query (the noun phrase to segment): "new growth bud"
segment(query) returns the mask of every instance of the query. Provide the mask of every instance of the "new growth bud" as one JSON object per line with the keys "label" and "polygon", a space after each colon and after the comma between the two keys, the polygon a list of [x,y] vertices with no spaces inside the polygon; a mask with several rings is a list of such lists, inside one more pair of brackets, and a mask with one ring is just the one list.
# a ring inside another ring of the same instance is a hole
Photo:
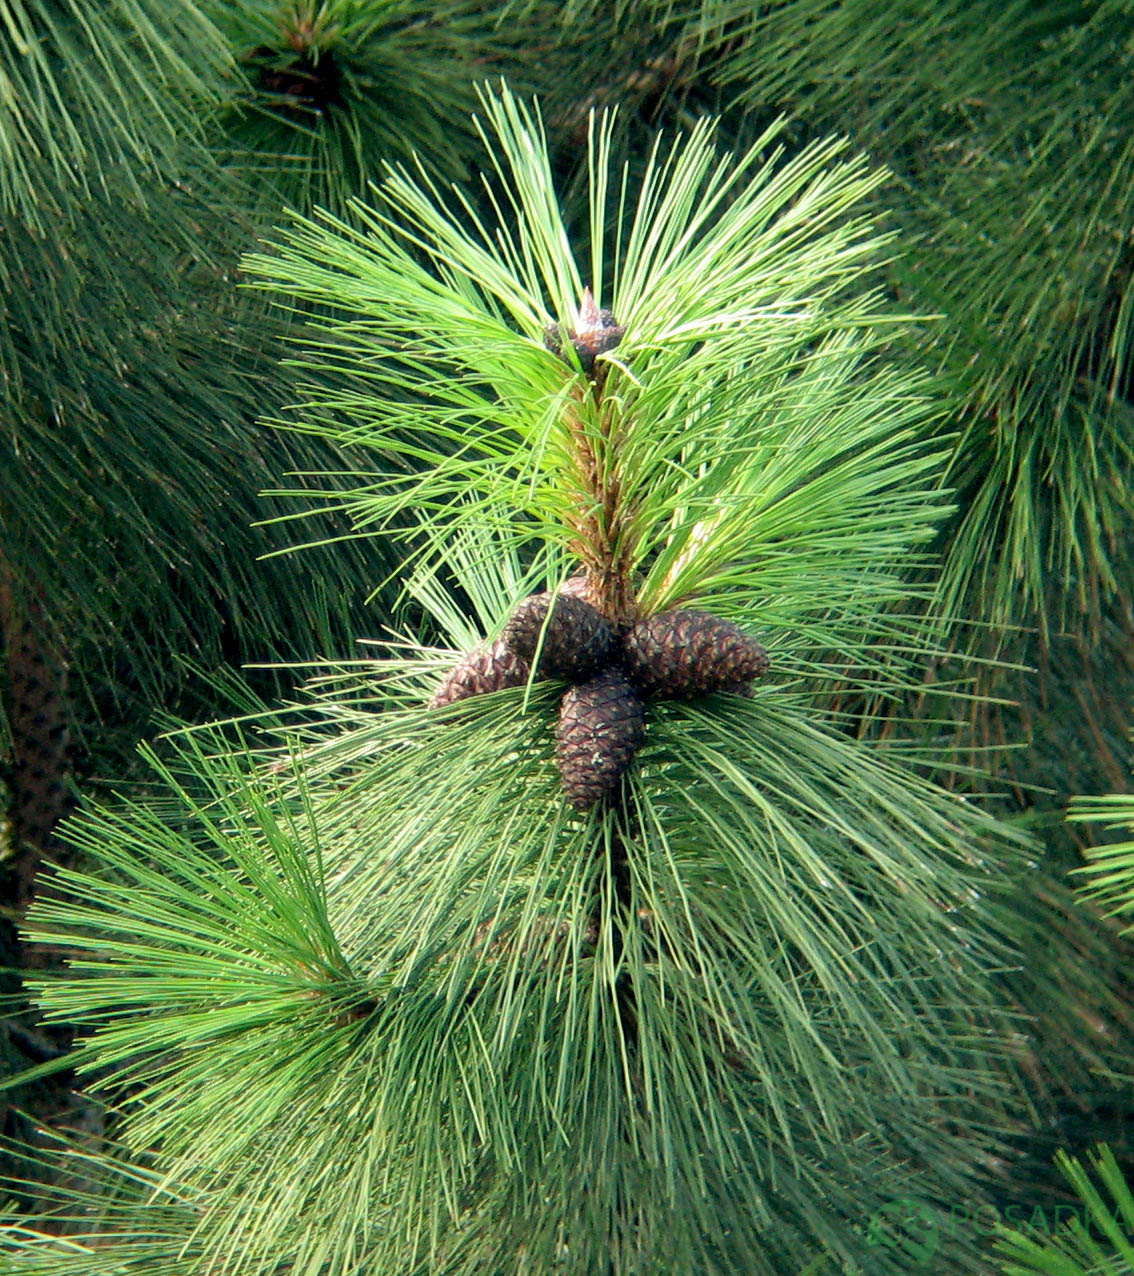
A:
{"label": "new growth bud", "polygon": [[[574,349],[583,372],[588,375],[592,373],[597,356],[618,346],[624,333],[624,328],[617,324],[612,310],[597,307],[589,286],[584,289],[583,297],[576,313],[575,326],[565,330],[567,337]],[[560,325],[549,325],[544,331],[544,343],[550,351],[570,363],[565,356]]]}

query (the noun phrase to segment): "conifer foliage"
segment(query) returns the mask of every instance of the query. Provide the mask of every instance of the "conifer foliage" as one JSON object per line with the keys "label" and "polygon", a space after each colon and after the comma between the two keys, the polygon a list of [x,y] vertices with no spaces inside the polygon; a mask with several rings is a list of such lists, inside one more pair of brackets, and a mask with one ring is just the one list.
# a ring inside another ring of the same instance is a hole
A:
{"label": "conifer foliage", "polygon": [[274,216],[280,206],[340,208],[381,173],[382,162],[414,151],[434,170],[451,177],[462,173],[474,139],[468,115],[475,104],[474,83],[493,73],[525,78],[545,86],[553,81],[554,52],[526,68],[519,54],[528,31],[502,22],[492,7],[460,0],[428,5],[412,0],[225,0],[205,5],[235,62],[232,87],[218,120],[222,146],[229,148],[236,163],[252,171]]}
{"label": "conifer foliage", "polygon": [[[563,222],[539,115],[503,89],[485,97],[479,125],[488,156],[482,188],[443,190],[400,169],[347,217],[300,218],[246,268],[274,296],[319,307],[300,361],[313,371],[303,425],[333,443],[373,449],[381,476],[328,484],[325,502],[367,532],[406,543],[406,590],[450,637],[446,650],[415,643],[317,682],[297,710],[259,720],[254,753],[190,732],[160,774],[164,797],[88,814],[75,830],[94,867],[59,874],[66,892],[33,908],[34,936],[76,954],[69,972],[39,988],[47,1014],[81,1027],[78,1067],[121,1111],[120,1191],[96,1210],[79,1191],[65,1240],[26,1227],[13,1243],[22,1271],[339,1275],[353,1273],[779,1274],[823,1259],[882,1275],[906,1270],[902,1254],[872,1246],[868,1220],[894,1198],[973,1199],[990,1136],[1008,1121],[1000,1096],[1009,1031],[990,973],[1013,959],[1010,914],[995,902],[1017,869],[1021,846],[977,806],[933,787],[900,752],[849,738],[828,711],[818,653],[845,652],[854,677],[898,693],[919,650],[898,607],[944,512],[928,383],[886,357],[903,320],[866,286],[886,242],[856,208],[881,179],[831,142],[784,157],[772,131],[742,155],[718,153],[708,124],[654,148],[639,184],[611,163],[612,118],[595,117],[589,135],[589,238],[574,245]],[[970,1237],[949,1240],[955,1270],[978,1270]]]}

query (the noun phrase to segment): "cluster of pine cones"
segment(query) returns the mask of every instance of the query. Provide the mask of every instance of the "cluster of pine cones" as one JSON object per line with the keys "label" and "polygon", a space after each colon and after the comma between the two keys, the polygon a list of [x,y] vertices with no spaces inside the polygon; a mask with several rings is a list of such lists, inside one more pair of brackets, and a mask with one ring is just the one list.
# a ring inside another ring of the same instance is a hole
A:
{"label": "cluster of pine cones", "polygon": [[734,624],[705,612],[683,609],[660,612],[621,631],[584,598],[586,580],[578,576],[566,581],[559,594],[537,593],[520,602],[497,641],[469,652],[443,680],[430,702],[437,708],[475,695],[526,684],[534,667],[536,677],[563,679],[574,684],[564,693],[556,735],[557,758],[565,795],[573,807],[583,812],[613,790],[645,738],[644,697],[649,694],[680,699],[714,691],[744,692],[750,682],[768,670],[768,658],[764,648]]}

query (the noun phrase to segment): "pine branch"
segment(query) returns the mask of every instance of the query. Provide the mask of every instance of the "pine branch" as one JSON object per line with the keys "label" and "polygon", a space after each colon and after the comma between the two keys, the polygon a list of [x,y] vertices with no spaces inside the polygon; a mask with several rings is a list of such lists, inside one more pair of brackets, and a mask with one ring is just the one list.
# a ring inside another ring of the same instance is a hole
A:
{"label": "pine branch", "polygon": [[[1121,934],[1128,936],[1134,932],[1134,924],[1124,924],[1134,908],[1134,841],[1123,840],[1106,842],[1084,848],[1084,855],[1089,863],[1074,871],[1086,880],[1080,891],[1083,897],[1098,906],[1105,916],[1116,918],[1123,927]],[[1105,831],[1127,834],[1134,828],[1134,797],[1127,793],[1093,797],[1080,797],[1073,800],[1067,817],[1070,822],[1100,824]]]}
{"label": "pine branch", "polygon": [[1081,1162],[1062,1151],[1056,1159],[1059,1167],[1084,1206],[1084,1216],[1062,1226],[1054,1236],[1046,1229],[1000,1229],[998,1247],[1005,1276],[1033,1276],[1038,1272],[1051,1276],[1092,1276],[1096,1273],[1126,1270],[1134,1264],[1134,1246],[1129,1238],[1134,1226],[1134,1198],[1112,1151],[1102,1144],[1088,1162],[1111,1199],[1106,1199]]}
{"label": "pine branch", "polygon": [[221,98],[228,61],[218,33],[200,6],[186,0],[175,9],[154,0],[120,0],[95,8],[76,0],[56,4],[41,0],[6,0],[3,16],[5,56],[0,73],[0,208],[40,234],[62,210],[96,194],[105,178],[124,179],[132,199],[143,199],[147,183],[157,175],[168,177],[184,157],[187,139],[202,137],[202,113]]}
{"label": "pine branch", "polygon": [[[930,640],[905,618],[919,594],[901,576],[922,554],[945,508],[925,380],[888,369],[887,344],[907,321],[864,290],[885,242],[852,208],[879,179],[823,143],[786,162],[762,145],[731,160],[715,153],[707,126],[653,153],[639,191],[610,166],[610,119],[592,125],[590,255],[572,252],[537,115],[506,92],[484,98],[488,213],[467,194],[392,172],[378,207],[296,224],[251,265],[262,285],[319,306],[303,363],[321,370],[298,430],[378,455],[379,472],[330,497],[360,532],[413,537],[405,590],[461,638],[451,651],[401,637],[394,652],[323,679],[285,711],[180,735],[152,797],[90,811],[71,830],[90,867],[60,872],[66,894],[33,907],[32,935],[73,951],[69,970],[36,986],[45,1014],[83,1029],[75,1064],[122,1111],[123,1131],[199,1209],[184,1255],[240,1276],[345,1276],[355,1270],[462,1273],[533,1270],[779,1274],[815,1257],[897,1276],[901,1257],[870,1249],[864,1219],[914,1187],[936,1202],[979,1191],[982,1172],[1009,1128],[1013,1027],[993,977],[1015,961],[1016,925],[1001,900],[1028,853],[1024,837],[921,777],[912,761],[842,731],[815,670],[825,651],[845,651],[883,691],[907,687]],[[107,1228],[107,1253],[153,1256],[128,1216]],[[979,1260],[962,1239],[950,1259],[972,1271]]]}
{"label": "pine branch", "polygon": [[66,860],[66,848],[54,838],[55,827],[74,805],[69,791],[68,724],[65,704],[67,671],[54,636],[49,631],[42,598],[20,598],[16,592],[14,576],[0,548],[0,646],[6,678],[5,714],[14,769],[10,813],[15,883],[10,906],[21,912],[33,896],[35,876],[44,857]]}

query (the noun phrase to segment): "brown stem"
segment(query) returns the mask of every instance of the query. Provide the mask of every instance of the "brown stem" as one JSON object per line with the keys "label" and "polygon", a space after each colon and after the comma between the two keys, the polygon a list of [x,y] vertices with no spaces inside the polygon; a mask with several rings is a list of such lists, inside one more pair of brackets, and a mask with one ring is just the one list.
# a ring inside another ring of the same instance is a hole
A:
{"label": "brown stem", "polygon": [[[622,493],[617,412],[602,396],[607,370],[603,365],[586,389],[577,389],[566,412],[566,423],[572,444],[575,482],[580,496],[580,510],[570,521],[576,537],[571,547],[584,566],[587,575],[589,600],[617,626],[631,625],[639,616],[632,576],[633,542],[629,533],[630,511]],[[587,424],[589,416],[598,426]]]}

